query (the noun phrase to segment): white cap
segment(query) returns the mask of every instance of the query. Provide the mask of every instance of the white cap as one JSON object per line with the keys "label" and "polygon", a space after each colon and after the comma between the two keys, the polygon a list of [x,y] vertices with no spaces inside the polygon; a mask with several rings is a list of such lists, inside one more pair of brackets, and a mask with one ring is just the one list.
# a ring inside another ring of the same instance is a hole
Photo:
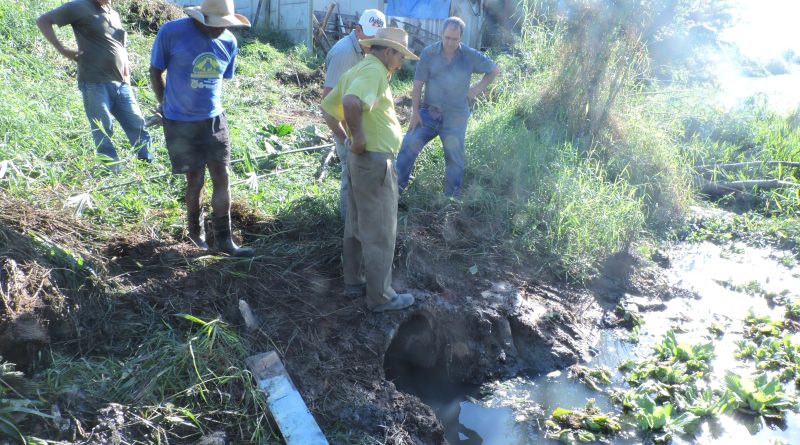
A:
{"label": "white cap", "polygon": [[377,30],[386,26],[386,22],[385,15],[380,10],[374,9],[367,9],[362,14],[358,23],[362,28],[363,33],[368,37],[372,37],[376,34]]}

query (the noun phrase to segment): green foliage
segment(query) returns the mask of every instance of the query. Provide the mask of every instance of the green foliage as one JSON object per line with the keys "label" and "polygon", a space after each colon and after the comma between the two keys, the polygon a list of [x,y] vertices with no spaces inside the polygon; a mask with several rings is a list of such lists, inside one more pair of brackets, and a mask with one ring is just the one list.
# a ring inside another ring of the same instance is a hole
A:
{"label": "green foliage", "polygon": [[[789,330],[786,320],[773,320],[768,316],[757,316],[751,310],[745,319],[745,339],[738,341],[736,354],[737,358],[753,360],[758,371],[774,370],[778,372],[781,381],[790,381],[800,378],[800,345],[794,340],[794,336]],[[787,312],[791,305],[787,304]]]}
{"label": "green foliage", "polygon": [[740,376],[729,371],[725,377],[727,387],[735,397],[734,408],[749,413],[760,415],[766,417],[783,418],[787,410],[795,409],[796,401],[791,395],[783,391],[778,377],[770,377],[763,373],[758,375],[753,379]]}
{"label": "green foliage", "polygon": [[679,407],[683,411],[689,412],[701,418],[715,418],[727,411],[734,399],[733,395],[728,391],[721,393],[705,387],[702,391],[690,386],[684,393],[675,395]]}
{"label": "green foliage", "polygon": [[665,336],[664,340],[660,343],[655,345],[654,349],[658,358],[676,363],[684,363],[689,370],[706,371],[709,369],[709,364],[714,355],[714,346],[712,342],[695,345],[690,345],[677,342],[674,331],[670,329]]}
{"label": "green foliage", "polygon": [[56,355],[53,366],[47,372],[47,382],[53,394],[78,389],[86,395],[86,402],[97,409],[110,400],[171,420],[167,425],[151,424],[149,433],[155,437],[163,434],[200,436],[229,424],[231,418],[239,419],[239,440],[255,442],[272,436],[272,431],[262,418],[266,408],[264,399],[250,373],[241,366],[249,348],[244,340],[220,319],[206,321],[188,314],[179,314],[179,319],[190,324],[185,334],[165,323],[167,329],[151,333],[134,353],[127,357],[102,357],[74,360],[66,356]]}
{"label": "green foliage", "polygon": [[0,357],[0,442],[6,443],[1,439],[4,437],[16,443],[24,445],[38,443],[38,439],[29,437],[24,434],[20,425],[26,418],[33,417],[45,419],[52,417],[39,409],[43,403],[39,401],[25,398],[21,391],[25,391],[24,387],[28,386],[29,382],[24,378],[23,373],[16,371],[13,363],[7,362]]}
{"label": "green foliage", "polygon": [[121,19],[129,31],[134,30],[149,34],[156,34],[161,25],[169,21],[184,17],[185,13],[177,5],[165,0],[116,0],[113,7],[120,13]]}
{"label": "green foliage", "polygon": [[796,321],[800,321],[800,299],[794,299],[794,301],[790,302],[786,305],[785,316],[788,320],[789,319]]}
{"label": "green foliage", "polygon": [[655,433],[652,439],[656,442],[669,442],[675,433],[690,432],[697,427],[699,417],[688,411],[676,416],[673,415],[673,406],[670,402],[659,406],[654,400],[647,396],[637,399],[634,415],[639,429]]}
{"label": "green foliage", "polygon": [[[793,120],[793,116],[786,116],[770,111],[764,97],[756,96],[740,108],[727,113],[709,106],[694,104],[692,113],[684,118],[685,138],[688,144],[684,154],[691,165],[704,166],[697,171],[707,180],[724,181],[751,179],[774,179],[796,184],[800,178],[800,170],[796,167],[784,165],[767,164],[768,161],[800,162],[800,129]],[[751,190],[738,201],[753,212],[769,216],[796,215],[800,202],[796,189],[788,188],[767,191]],[[732,169],[714,168],[715,164],[754,162],[747,168]]]}
{"label": "green foliage", "polygon": [[567,444],[572,444],[580,442],[606,441],[620,431],[621,427],[619,418],[612,413],[603,413],[596,407],[594,399],[590,399],[583,409],[570,410],[559,407],[554,410],[549,419],[545,421],[546,433],[547,438],[555,439]]}
{"label": "green foliage", "polygon": [[627,328],[634,329],[639,327],[644,324],[644,319],[635,305],[624,305],[623,303],[619,303],[615,308],[614,313],[618,319],[617,323]]}
{"label": "green foliage", "polygon": [[579,381],[581,381],[591,388],[597,391],[601,391],[601,386],[610,385],[611,383],[611,371],[606,367],[589,368],[582,365],[576,365],[570,368],[570,377]]}

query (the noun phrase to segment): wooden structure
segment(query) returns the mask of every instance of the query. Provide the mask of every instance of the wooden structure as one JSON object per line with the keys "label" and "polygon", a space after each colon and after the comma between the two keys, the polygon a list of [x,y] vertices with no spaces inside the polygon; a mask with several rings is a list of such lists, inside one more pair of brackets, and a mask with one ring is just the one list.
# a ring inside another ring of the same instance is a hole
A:
{"label": "wooden structure", "polygon": [[[378,9],[385,12],[385,0],[234,0],[236,12],[245,16],[252,22],[254,28],[266,28],[284,33],[293,42],[305,45],[309,48],[316,47],[325,52],[338,40],[351,31],[364,9]],[[482,48],[484,20],[484,2],[490,0],[451,0],[450,14],[462,18],[467,25],[461,41],[474,48]],[[388,16],[387,20],[389,26],[401,27],[409,33],[411,49],[417,52],[425,46],[439,40],[441,35],[443,20],[429,19],[419,19]],[[201,5],[202,0],[168,0],[181,7]]]}
{"label": "wooden structure", "polygon": [[[236,13],[243,15],[256,27],[261,27],[265,25],[268,18],[268,14],[267,7],[270,0],[233,0]],[[180,7],[195,6],[200,6],[204,0],[167,0]]]}

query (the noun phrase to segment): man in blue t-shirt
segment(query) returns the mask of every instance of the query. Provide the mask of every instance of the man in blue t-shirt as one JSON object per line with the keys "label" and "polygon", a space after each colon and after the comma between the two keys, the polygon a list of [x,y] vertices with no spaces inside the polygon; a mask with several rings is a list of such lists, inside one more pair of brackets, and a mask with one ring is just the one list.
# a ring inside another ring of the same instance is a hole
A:
{"label": "man in blue t-shirt", "polygon": [[[247,18],[234,13],[233,0],[204,0],[201,6],[184,8],[189,17],[165,23],[158,32],[152,51],[150,73],[153,90],[162,110],[165,139],[174,174],[185,174],[187,178],[186,200],[189,238],[197,247],[205,250],[209,247],[205,238],[202,209],[202,197],[205,169],[208,168],[213,187],[211,202],[213,225],[217,250],[233,256],[254,256],[254,249],[237,247],[231,236],[229,169],[231,148],[226,117],[221,104],[222,80],[233,78],[238,41],[226,28],[251,26]],[[166,85],[163,75],[166,70]]]}
{"label": "man in blue t-shirt", "polygon": [[[446,166],[444,190],[446,195],[453,197],[460,195],[464,169],[464,140],[470,110],[468,101],[481,94],[500,72],[495,63],[478,51],[461,43],[461,37],[466,24],[458,17],[451,17],[445,20],[442,33],[442,41],[426,47],[421,53],[417,64],[412,92],[412,112],[408,132],[404,138],[396,163],[400,192],[406,188],[416,159],[426,144],[438,135],[443,145]],[[472,73],[484,73],[482,79],[471,87]],[[420,101],[423,85],[425,89],[424,100]]]}

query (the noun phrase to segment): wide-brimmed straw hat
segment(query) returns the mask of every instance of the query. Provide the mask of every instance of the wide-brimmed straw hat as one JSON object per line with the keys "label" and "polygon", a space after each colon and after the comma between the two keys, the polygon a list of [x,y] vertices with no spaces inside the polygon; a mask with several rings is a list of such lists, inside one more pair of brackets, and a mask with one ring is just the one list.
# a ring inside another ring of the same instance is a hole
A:
{"label": "wide-brimmed straw hat", "polygon": [[233,0],[204,0],[201,6],[186,7],[184,10],[190,17],[207,26],[216,28],[241,27],[250,27],[250,22],[246,17],[235,13],[234,8]]}
{"label": "wide-brimmed straw hat", "polygon": [[392,48],[402,53],[406,59],[413,60],[420,60],[413,52],[408,49],[408,35],[403,29],[392,27],[388,27],[379,29],[378,29],[374,38],[361,40],[359,43],[364,46],[370,47],[373,45],[377,45]]}

